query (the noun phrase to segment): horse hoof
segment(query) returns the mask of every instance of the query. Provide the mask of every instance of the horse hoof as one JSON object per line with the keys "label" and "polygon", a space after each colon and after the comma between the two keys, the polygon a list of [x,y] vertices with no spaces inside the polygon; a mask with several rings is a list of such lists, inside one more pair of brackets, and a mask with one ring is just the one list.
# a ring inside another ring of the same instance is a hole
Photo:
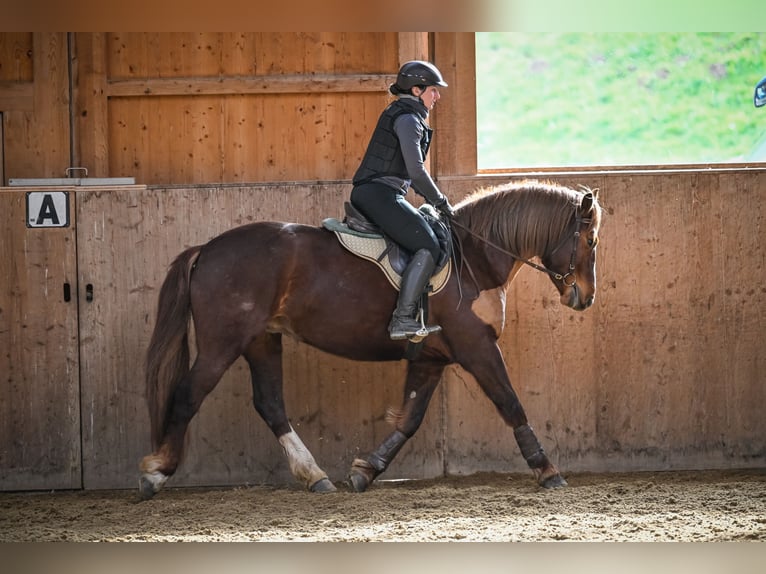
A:
{"label": "horse hoof", "polygon": [[549,489],[560,488],[568,486],[568,484],[564,478],[559,474],[555,474],[542,481],[540,484],[543,488]]}
{"label": "horse hoof", "polygon": [[337,489],[333,483],[327,478],[323,478],[310,486],[309,489],[311,492],[320,493],[326,493],[335,492]]}
{"label": "horse hoof", "polygon": [[353,491],[358,493],[365,492],[369,484],[367,478],[361,474],[357,473],[351,473],[348,477],[348,481],[350,486]]}
{"label": "horse hoof", "polygon": [[145,477],[141,476],[139,480],[139,488],[140,500],[145,501],[151,499],[156,493],[153,483]]}

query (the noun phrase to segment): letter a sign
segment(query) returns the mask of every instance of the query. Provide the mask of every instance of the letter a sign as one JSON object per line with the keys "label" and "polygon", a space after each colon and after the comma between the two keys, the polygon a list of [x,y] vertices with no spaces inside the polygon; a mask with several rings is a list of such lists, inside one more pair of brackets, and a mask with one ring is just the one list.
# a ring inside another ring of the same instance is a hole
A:
{"label": "letter a sign", "polygon": [[36,228],[68,227],[70,218],[69,197],[68,192],[58,191],[48,191],[44,192],[27,192],[26,197],[27,227]]}

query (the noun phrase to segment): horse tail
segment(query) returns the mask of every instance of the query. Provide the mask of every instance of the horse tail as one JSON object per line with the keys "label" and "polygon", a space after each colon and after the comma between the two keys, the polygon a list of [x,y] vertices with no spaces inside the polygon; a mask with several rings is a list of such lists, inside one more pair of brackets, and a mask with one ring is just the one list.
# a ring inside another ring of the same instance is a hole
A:
{"label": "horse tail", "polygon": [[146,394],[150,417],[152,446],[156,450],[159,446],[165,432],[172,397],[178,384],[189,371],[190,356],[188,339],[191,303],[190,296],[190,281],[191,271],[202,246],[196,246],[185,250],[173,261],[160,289],[155,327],[151,338],[146,357]]}

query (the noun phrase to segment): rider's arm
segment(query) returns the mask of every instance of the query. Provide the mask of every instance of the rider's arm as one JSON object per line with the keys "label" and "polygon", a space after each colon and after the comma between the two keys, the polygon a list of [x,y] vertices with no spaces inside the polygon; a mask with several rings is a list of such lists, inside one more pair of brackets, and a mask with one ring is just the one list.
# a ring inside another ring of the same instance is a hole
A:
{"label": "rider's arm", "polygon": [[403,157],[413,189],[431,204],[437,206],[444,204],[447,200],[437,187],[424,165],[425,158],[422,153],[420,142],[423,135],[423,126],[416,116],[409,114],[403,114],[394,121],[394,129],[398,137]]}

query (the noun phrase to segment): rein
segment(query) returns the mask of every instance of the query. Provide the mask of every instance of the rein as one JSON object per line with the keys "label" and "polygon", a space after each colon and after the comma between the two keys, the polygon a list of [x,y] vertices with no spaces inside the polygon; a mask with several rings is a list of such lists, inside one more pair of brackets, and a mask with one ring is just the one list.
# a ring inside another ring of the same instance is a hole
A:
{"label": "rein", "polygon": [[[575,221],[576,225],[573,237],[573,243],[568,272],[562,275],[532,261],[524,258],[506,249],[483,237],[474,232],[466,226],[452,219],[450,223],[462,229],[472,236],[489,246],[537,270],[547,274],[567,286],[572,287],[576,285],[576,279],[573,273],[575,265],[577,246],[580,235],[580,225],[584,223],[590,224],[592,220],[588,218],[583,218],[576,215]],[[557,252],[560,247],[566,242],[565,236],[560,243],[551,251],[551,255]],[[474,275],[469,266],[467,266],[475,284],[476,282]],[[566,279],[571,278],[571,283]]]}

